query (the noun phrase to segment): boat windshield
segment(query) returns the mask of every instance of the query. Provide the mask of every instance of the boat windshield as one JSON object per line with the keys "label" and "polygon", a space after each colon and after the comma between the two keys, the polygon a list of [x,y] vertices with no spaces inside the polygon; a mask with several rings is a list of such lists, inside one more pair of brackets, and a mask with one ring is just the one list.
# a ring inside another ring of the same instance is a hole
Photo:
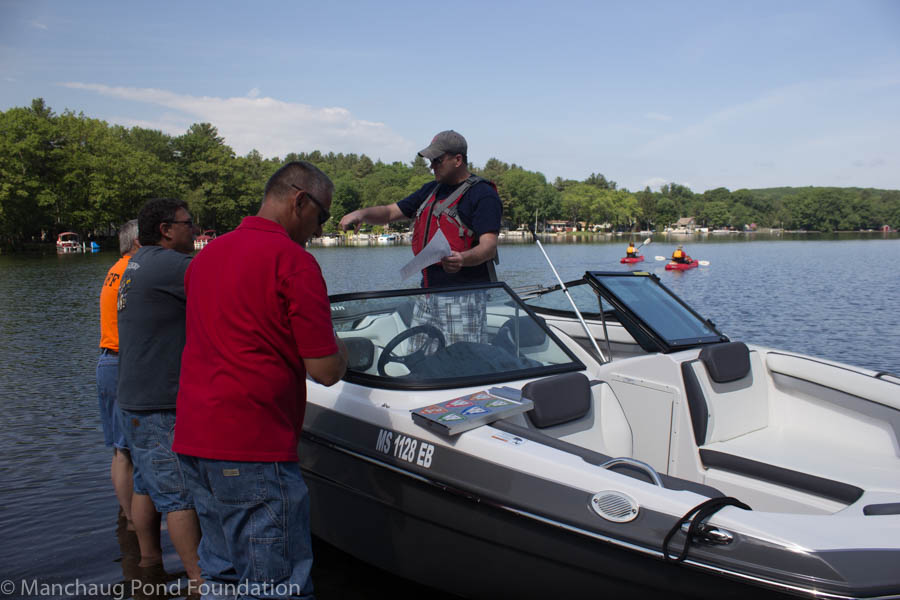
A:
{"label": "boat windshield", "polygon": [[[574,316],[571,303],[559,285],[546,288],[541,287],[523,288],[517,291],[527,304],[541,314],[560,314],[566,316]],[[613,308],[606,300],[601,298],[585,279],[565,283],[576,306],[585,318],[600,318],[599,308],[601,304],[608,319]]]}
{"label": "boat windshield", "polygon": [[720,333],[713,324],[696,313],[683,301],[660,283],[659,278],[649,272],[587,272],[585,278],[596,291],[613,306],[618,319],[645,350],[667,352],[705,344],[728,341],[727,337]]}
{"label": "boat windshield", "polygon": [[350,357],[346,380],[375,387],[414,389],[438,389],[479,385],[541,376],[585,369],[583,365],[548,328],[504,283],[434,290],[409,290],[331,296],[332,318],[337,334],[347,345]]}

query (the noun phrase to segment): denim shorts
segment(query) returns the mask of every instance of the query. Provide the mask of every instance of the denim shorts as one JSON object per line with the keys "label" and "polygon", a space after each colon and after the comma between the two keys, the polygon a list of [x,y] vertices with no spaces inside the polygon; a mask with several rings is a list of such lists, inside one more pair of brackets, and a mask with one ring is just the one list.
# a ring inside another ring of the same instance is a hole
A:
{"label": "denim shorts", "polygon": [[202,591],[205,598],[236,597],[313,599],[313,588],[310,576],[312,556],[308,491],[297,462],[243,462],[207,459],[181,455],[189,487],[193,496],[202,532],[202,538],[198,549],[199,563],[206,585]]}
{"label": "denim shorts", "polygon": [[128,450],[128,446],[121,428],[117,412],[118,355],[109,353],[105,348],[99,356],[96,372],[99,410],[104,437],[105,446],[119,448]]}
{"label": "denim shorts", "polygon": [[175,511],[190,509],[194,507],[193,500],[185,482],[183,470],[179,456],[171,450],[175,424],[175,410],[170,410],[139,412],[119,408],[121,423],[129,447],[134,468],[134,493],[149,495],[158,512],[166,514]]}

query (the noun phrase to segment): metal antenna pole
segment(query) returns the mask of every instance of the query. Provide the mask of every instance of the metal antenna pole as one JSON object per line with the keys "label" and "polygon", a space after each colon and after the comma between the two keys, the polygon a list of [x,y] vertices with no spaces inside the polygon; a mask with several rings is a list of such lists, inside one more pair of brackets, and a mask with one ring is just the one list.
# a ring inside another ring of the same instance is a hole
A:
{"label": "metal antenna pole", "polygon": [[574,310],[574,311],[599,357],[604,362],[610,362],[601,350],[579,310],[570,293],[569,290],[561,278],[539,240],[534,229],[531,230],[534,241],[541,251],[565,294]]}

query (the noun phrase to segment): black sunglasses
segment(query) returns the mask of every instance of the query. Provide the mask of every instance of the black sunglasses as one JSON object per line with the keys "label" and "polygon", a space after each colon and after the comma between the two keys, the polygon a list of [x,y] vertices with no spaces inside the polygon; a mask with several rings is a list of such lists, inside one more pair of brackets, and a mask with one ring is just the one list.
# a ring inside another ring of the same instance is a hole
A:
{"label": "black sunglasses", "polygon": [[430,165],[433,169],[434,168],[440,165],[448,156],[449,155],[445,154],[430,161]]}
{"label": "black sunglasses", "polygon": [[291,187],[295,188],[296,190],[304,192],[309,199],[316,205],[319,211],[318,220],[318,225],[321,226],[325,224],[330,218],[330,212],[324,208],[323,204],[314,197],[306,190],[291,183]]}
{"label": "black sunglasses", "polygon": [[185,224],[189,226],[191,228],[193,228],[194,224],[193,220],[189,219],[187,220],[176,220],[166,221],[167,223],[172,224]]}

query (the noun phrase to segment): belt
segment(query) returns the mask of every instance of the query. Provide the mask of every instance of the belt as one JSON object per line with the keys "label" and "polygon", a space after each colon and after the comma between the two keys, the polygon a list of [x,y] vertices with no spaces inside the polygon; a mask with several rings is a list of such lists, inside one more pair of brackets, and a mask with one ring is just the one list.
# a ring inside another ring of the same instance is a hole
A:
{"label": "belt", "polygon": [[106,348],[101,348],[101,353],[103,354],[114,355],[114,356],[118,355],[118,351],[114,351]]}

